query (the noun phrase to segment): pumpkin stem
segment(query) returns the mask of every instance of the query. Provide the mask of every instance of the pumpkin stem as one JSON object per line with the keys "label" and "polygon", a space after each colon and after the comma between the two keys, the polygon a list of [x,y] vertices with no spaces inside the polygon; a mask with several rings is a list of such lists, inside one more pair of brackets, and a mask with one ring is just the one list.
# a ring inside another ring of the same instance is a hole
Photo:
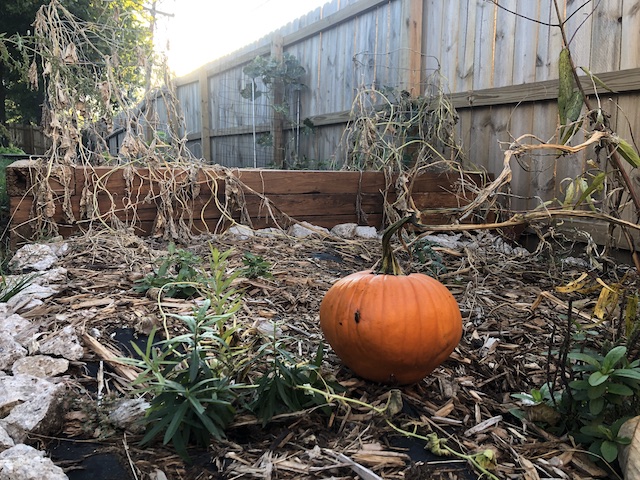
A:
{"label": "pumpkin stem", "polygon": [[381,266],[377,272],[378,274],[393,275],[405,275],[393,252],[393,249],[390,244],[390,240],[395,233],[399,232],[406,223],[410,222],[414,225],[416,222],[415,213],[412,213],[410,216],[403,218],[386,228],[383,234],[382,243],[382,257]]}

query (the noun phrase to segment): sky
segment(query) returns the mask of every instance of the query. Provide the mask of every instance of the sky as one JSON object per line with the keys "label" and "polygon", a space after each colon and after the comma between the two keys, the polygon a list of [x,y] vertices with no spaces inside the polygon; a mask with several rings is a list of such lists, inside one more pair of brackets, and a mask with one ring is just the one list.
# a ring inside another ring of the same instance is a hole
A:
{"label": "sky", "polygon": [[254,41],[327,3],[330,0],[158,0],[157,9],[173,16],[158,15],[157,28],[155,34],[155,41],[157,48],[166,52],[169,68],[178,76],[184,75],[211,61],[234,51]]}

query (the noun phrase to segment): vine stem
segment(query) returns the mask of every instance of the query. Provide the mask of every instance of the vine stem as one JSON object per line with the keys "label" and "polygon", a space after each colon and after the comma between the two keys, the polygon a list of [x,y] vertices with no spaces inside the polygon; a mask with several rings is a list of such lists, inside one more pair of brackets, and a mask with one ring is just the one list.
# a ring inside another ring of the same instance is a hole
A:
{"label": "vine stem", "polygon": [[[628,191],[635,208],[636,217],[640,216],[640,198],[635,189],[632,181],[624,167],[615,146],[610,142],[605,142],[608,151],[615,168],[622,179]],[[557,17],[560,23],[559,25],[564,47],[567,50],[573,76],[577,87],[581,93],[587,111],[592,111],[592,107],[583,87],[577,72],[577,69],[572,56],[564,25],[565,22],[560,21],[561,15],[558,1],[554,0],[554,5]],[[629,232],[626,228],[621,227],[623,233],[628,244],[636,269],[640,272],[640,257],[635,247],[635,243]],[[614,215],[619,216],[617,211]]]}
{"label": "vine stem", "polygon": [[[479,457],[483,456],[488,459],[492,459],[486,454],[486,450],[472,455],[464,454],[453,449],[445,444],[443,440],[438,438],[435,432],[429,436],[424,436],[398,427],[385,417],[385,421],[390,428],[404,436],[421,440],[428,442],[432,452],[437,455],[453,455],[470,463],[479,471],[488,478],[492,480],[500,480],[478,461]],[[378,414],[386,414],[391,404],[392,395],[390,395],[386,404],[382,407],[377,407],[362,401],[314,388],[307,384],[297,387],[307,392],[316,393],[324,396],[327,402],[336,401],[347,404],[353,404],[367,408]],[[414,217],[411,216],[402,220],[402,226]]]}
{"label": "vine stem", "polygon": [[478,470],[492,480],[500,480],[496,476],[478,462],[478,456],[484,456],[487,458],[486,450],[472,455],[464,454],[453,449],[445,444],[443,440],[439,439],[435,433],[434,433],[429,436],[425,436],[402,429],[393,424],[390,420],[386,419],[386,423],[393,429],[399,433],[405,436],[421,440],[428,442],[428,446],[432,446],[432,451],[436,449],[444,454],[450,454],[467,461],[473,465]]}
{"label": "vine stem", "polygon": [[385,229],[382,240],[382,257],[381,266],[377,271],[378,274],[391,275],[397,275],[395,276],[405,275],[393,252],[393,249],[390,244],[390,241],[393,235],[400,232],[403,227],[408,223],[418,226],[416,219],[415,211],[408,216],[397,221]]}

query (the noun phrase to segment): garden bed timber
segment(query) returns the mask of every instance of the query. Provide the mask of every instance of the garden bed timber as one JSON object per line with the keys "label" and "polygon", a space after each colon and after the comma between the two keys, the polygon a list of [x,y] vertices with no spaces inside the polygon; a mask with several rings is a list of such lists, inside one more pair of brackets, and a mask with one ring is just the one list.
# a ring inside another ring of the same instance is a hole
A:
{"label": "garden bed timber", "polygon": [[[163,228],[159,223],[160,214],[177,221],[181,218],[189,223],[193,233],[219,232],[221,226],[228,226],[230,219],[259,228],[270,226],[288,227],[292,221],[304,221],[327,228],[343,223],[353,223],[380,228],[383,222],[385,201],[391,204],[398,199],[392,181],[388,183],[383,172],[329,171],[298,171],[235,169],[231,170],[216,166],[195,165],[190,167],[112,167],[58,166],[46,176],[51,193],[40,208],[58,226],[60,233],[65,236],[96,223],[113,224],[114,217],[132,227],[136,234],[143,236],[157,234]],[[425,173],[412,179],[408,188],[416,207],[425,212],[421,221],[430,224],[449,223],[459,208],[468,204],[485,181],[481,174],[439,173]],[[38,213],[33,205],[44,200],[36,200],[33,193],[38,173],[36,161],[22,160],[7,166],[7,189],[10,199],[12,245],[32,238],[35,233]]]}

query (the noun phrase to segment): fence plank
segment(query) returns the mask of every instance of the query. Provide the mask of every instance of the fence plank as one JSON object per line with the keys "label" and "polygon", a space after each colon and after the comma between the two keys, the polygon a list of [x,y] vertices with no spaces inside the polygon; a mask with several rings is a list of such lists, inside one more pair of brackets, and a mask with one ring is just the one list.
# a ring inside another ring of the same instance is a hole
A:
{"label": "fence plank", "polygon": [[495,12],[496,23],[495,30],[495,35],[494,56],[492,78],[492,87],[498,87],[513,84],[515,53],[515,38],[516,21],[517,17],[511,12],[516,11],[518,0],[507,0],[499,2],[501,6],[511,11],[507,11],[502,8],[498,8]]}
{"label": "fence plank", "polygon": [[[512,81],[514,85],[523,84],[529,84],[535,82],[536,68],[536,64],[538,60],[536,53],[537,49],[537,40],[540,33],[540,25],[533,20],[540,17],[540,2],[517,2],[516,11],[519,16],[515,16],[515,22],[513,35],[515,47],[513,51],[512,74]],[[529,41],[516,41],[525,38]]]}
{"label": "fence plank", "polygon": [[565,25],[566,34],[570,43],[571,54],[575,64],[583,67],[590,68],[590,60],[592,49],[591,35],[594,16],[593,7],[592,3],[576,2],[569,2],[565,1],[566,6],[563,14],[563,18],[567,19]]}
{"label": "fence plank", "polygon": [[[460,33],[464,33],[464,42],[458,56],[460,64],[457,66],[456,71],[458,75],[458,79],[454,93],[461,92],[467,92],[474,89],[473,77],[476,66],[475,61],[476,14],[478,4],[478,0],[466,0],[466,5],[467,9],[460,12],[466,14],[464,18],[465,22],[461,23],[466,28]],[[464,2],[460,5],[464,7]],[[444,62],[446,59],[440,59]]]}
{"label": "fence plank", "polygon": [[492,77],[494,66],[494,60],[495,26],[494,16],[497,8],[493,3],[477,0],[476,19],[474,66],[473,89],[476,90],[494,87]]}
{"label": "fence plank", "polygon": [[640,43],[640,28],[637,27],[640,23],[640,0],[624,0],[623,9],[620,42],[621,40],[621,52],[620,69],[626,69],[635,67],[640,64],[640,51],[637,47]]}
{"label": "fence plank", "polygon": [[594,73],[599,73],[617,70],[620,68],[620,64],[622,12],[622,0],[609,0],[599,4],[595,12],[595,18],[592,23],[591,40],[591,55],[589,65],[589,69]]}

